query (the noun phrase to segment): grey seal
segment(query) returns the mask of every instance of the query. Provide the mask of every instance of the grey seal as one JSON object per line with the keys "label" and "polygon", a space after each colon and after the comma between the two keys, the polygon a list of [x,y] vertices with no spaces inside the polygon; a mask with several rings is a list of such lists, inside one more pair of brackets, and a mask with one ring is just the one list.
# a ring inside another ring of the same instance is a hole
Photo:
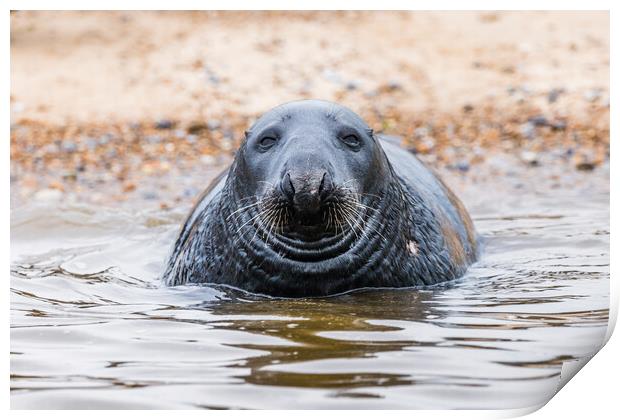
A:
{"label": "grey seal", "polygon": [[254,293],[283,297],[325,296],[367,287],[402,287],[431,285],[460,277],[477,258],[477,236],[471,219],[462,203],[442,181],[413,155],[392,142],[380,139],[356,113],[335,103],[316,100],[303,100],[283,104],[262,115],[248,131],[230,167],[207,188],[183,225],[165,269],[164,280],[170,286],[194,283],[226,284]]}

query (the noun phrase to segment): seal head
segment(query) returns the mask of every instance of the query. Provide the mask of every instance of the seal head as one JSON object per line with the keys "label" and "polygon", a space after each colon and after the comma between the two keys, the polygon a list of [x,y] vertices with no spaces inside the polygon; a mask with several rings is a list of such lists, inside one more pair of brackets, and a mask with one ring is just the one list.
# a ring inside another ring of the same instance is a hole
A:
{"label": "seal head", "polygon": [[364,195],[374,194],[384,189],[388,167],[385,156],[373,136],[372,130],[355,114],[346,108],[318,101],[307,102],[303,101],[278,107],[261,117],[246,134],[246,141],[236,157],[235,176],[230,185],[235,191],[235,198],[249,206],[256,205],[258,212],[257,224],[268,231],[264,241],[266,246],[279,245],[272,241],[271,234],[308,241],[337,235],[344,232],[346,223],[354,223],[361,213]]}

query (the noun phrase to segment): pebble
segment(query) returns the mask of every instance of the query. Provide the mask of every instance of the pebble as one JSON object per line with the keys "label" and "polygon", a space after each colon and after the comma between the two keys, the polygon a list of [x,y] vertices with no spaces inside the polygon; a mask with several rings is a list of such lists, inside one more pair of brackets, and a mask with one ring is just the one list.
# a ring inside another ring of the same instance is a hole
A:
{"label": "pebble", "polygon": [[155,192],[151,191],[147,191],[142,194],[142,197],[147,200],[155,200],[159,198],[158,194]]}
{"label": "pebble", "polygon": [[539,159],[537,153],[530,151],[522,151],[520,155],[521,159],[527,164],[531,166],[537,166],[540,164]]}
{"label": "pebble", "polygon": [[435,139],[429,136],[427,136],[420,141],[420,145],[419,150],[423,153],[428,152],[434,149],[436,143]]}
{"label": "pebble", "polygon": [[49,144],[43,148],[44,153],[50,154],[54,154],[57,153],[59,149],[57,144]]}
{"label": "pebble", "polygon": [[565,93],[565,90],[562,88],[555,88],[551,90],[550,90],[547,97],[549,103],[555,103],[561,94]]}
{"label": "pebble", "polygon": [[346,89],[350,91],[352,91],[358,89],[359,85],[360,85],[359,82],[355,81],[348,81],[345,86]]}
{"label": "pebble", "polygon": [[157,129],[169,129],[173,128],[174,124],[175,123],[171,120],[167,119],[163,119],[156,122],[155,127]]}
{"label": "pebble", "polygon": [[598,88],[594,88],[596,89],[591,89],[585,92],[584,94],[584,98],[588,101],[590,102],[594,102],[598,100],[602,95],[602,90]]}
{"label": "pebble", "polygon": [[123,184],[123,192],[130,192],[135,190],[136,188],[136,184],[132,182],[127,182]]}
{"label": "pebble", "polygon": [[470,167],[470,166],[469,162],[465,161],[460,161],[456,163],[455,168],[462,172],[466,172],[469,171]]}
{"label": "pebble", "polygon": [[394,80],[390,80],[392,81],[389,81],[386,87],[387,87],[387,89],[391,91],[402,90],[403,88],[402,84],[399,82]]}
{"label": "pebble", "polygon": [[221,126],[221,125],[220,121],[211,119],[213,120],[208,120],[206,126],[209,130],[216,130],[220,128]]}
{"label": "pebble", "polygon": [[183,194],[184,197],[188,198],[195,197],[198,193],[199,192],[198,189],[191,187],[184,189]]}
{"label": "pebble", "polygon": [[554,121],[550,123],[550,127],[554,130],[562,131],[566,129],[567,128],[567,124],[566,121],[560,121],[562,120],[558,121]]}
{"label": "pebble", "polygon": [[108,134],[105,134],[100,137],[98,141],[100,145],[104,145],[108,144],[111,139],[112,136]]}
{"label": "pebble", "polygon": [[76,181],[77,179],[77,173],[73,172],[65,172],[62,176],[64,180],[71,181]]}
{"label": "pebble", "polygon": [[520,129],[521,135],[525,138],[531,140],[535,138],[536,136],[536,125],[530,121],[526,122],[528,123],[521,124]]}
{"label": "pebble", "polygon": [[193,122],[188,126],[187,130],[189,134],[197,134],[204,130],[208,128],[208,127],[205,123],[201,122]]}
{"label": "pebble", "polygon": [[328,81],[337,84],[341,84],[342,82],[342,78],[338,73],[331,69],[325,69],[322,73],[323,78],[324,78]]}
{"label": "pebble", "polygon": [[576,169],[582,171],[591,171],[595,169],[596,165],[593,154],[588,152],[580,153],[577,157],[576,155],[574,160]]}
{"label": "pebble", "polygon": [[86,138],[85,143],[88,149],[91,151],[95,150],[98,144],[97,140],[91,137],[87,137],[89,138]]}
{"label": "pebble", "polygon": [[25,107],[25,105],[21,102],[16,102],[12,104],[11,110],[15,113],[19,113],[24,111]]}
{"label": "pebble", "polygon": [[417,127],[414,131],[414,135],[419,138],[422,138],[429,135],[429,129],[426,127]]}
{"label": "pebble", "polygon": [[63,141],[61,146],[61,150],[67,153],[72,153],[76,151],[77,151],[77,145],[73,141],[69,141],[65,140],[66,141]]}
{"label": "pebble", "polygon": [[[563,120],[558,120],[550,121],[545,117],[541,115],[537,115],[528,119],[528,123],[529,123],[536,127],[549,127],[555,130],[559,130],[559,131],[567,129],[567,123]],[[529,128],[525,127],[525,131],[530,135]]]}
{"label": "pebble", "polygon": [[49,189],[44,189],[36,192],[34,195],[35,200],[45,202],[55,202],[61,199],[63,194],[60,190],[56,189],[48,188]]}
{"label": "pebble", "polygon": [[204,155],[200,157],[201,164],[202,163],[206,165],[212,165],[216,163],[216,158],[210,155]]}
{"label": "pebble", "polygon": [[582,171],[590,171],[594,170],[596,166],[594,163],[586,161],[584,161],[576,164],[576,169]]}
{"label": "pebble", "polygon": [[528,121],[529,122],[536,126],[548,126],[549,122],[546,117],[545,117],[541,115],[537,115],[529,118]]}
{"label": "pebble", "polygon": [[234,149],[234,145],[232,139],[228,137],[225,137],[221,139],[220,144],[221,149],[228,152],[233,150]]}
{"label": "pebble", "polygon": [[220,78],[206,65],[204,65],[203,69],[206,75],[209,82],[217,86],[220,82]]}

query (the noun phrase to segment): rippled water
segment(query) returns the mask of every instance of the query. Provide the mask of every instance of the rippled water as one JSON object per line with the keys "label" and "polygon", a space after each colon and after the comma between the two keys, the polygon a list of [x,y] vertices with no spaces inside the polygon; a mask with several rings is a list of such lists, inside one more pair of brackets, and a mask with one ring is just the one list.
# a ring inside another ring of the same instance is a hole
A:
{"label": "rippled water", "polygon": [[609,301],[609,180],[602,176],[572,188],[503,190],[495,185],[480,185],[461,192],[484,239],[484,256],[463,279],[428,290],[373,290],[320,299],[268,300],[233,291],[200,286],[162,287],[156,279],[188,207],[171,211],[132,210],[71,205],[29,205],[12,209],[11,256],[11,402],[13,408],[520,408],[544,403],[556,392],[563,363],[598,351],[606,331]]}

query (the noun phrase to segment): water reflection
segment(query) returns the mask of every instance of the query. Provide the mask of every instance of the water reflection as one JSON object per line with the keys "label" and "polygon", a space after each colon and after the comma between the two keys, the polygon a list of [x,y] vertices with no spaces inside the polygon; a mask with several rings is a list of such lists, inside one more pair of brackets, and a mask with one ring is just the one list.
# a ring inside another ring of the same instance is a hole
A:
{"label": "water reflection", "polygon": [[229,367],[246,367],[250,369],[247,375],[235,375],[250,384],[324,388],[350,388],[376,386],[410,385],[416,382],[406,375],[382,373],[377,366],[377,372],[330,373],[320,374],[287,372],[263,367],[311,361],[344,359],[375,358],[377,353],[403,351],[419,346],[431,346],[437,343],[405,339],[392,340],[388,339],[368,340],[362,335],[349,334],[346,340],[329,337],[329,332],[378,333],[403,330],[399,327],[382,324],[380,320],[416,320],[439,317],[441,313],[434,311],[425,301],[427,293],[408,290],[394,291],[366,291],[329,298],[294,300],[290,299],[245,301],[239,299],[205,305],[213,314],[225,320],[209,323],[215,329],[244,331],[253,334],[277,337],[286,340],[290,345],[248,344],[231,344],[244,349],[262,350],[264,354],[238,361]]}

